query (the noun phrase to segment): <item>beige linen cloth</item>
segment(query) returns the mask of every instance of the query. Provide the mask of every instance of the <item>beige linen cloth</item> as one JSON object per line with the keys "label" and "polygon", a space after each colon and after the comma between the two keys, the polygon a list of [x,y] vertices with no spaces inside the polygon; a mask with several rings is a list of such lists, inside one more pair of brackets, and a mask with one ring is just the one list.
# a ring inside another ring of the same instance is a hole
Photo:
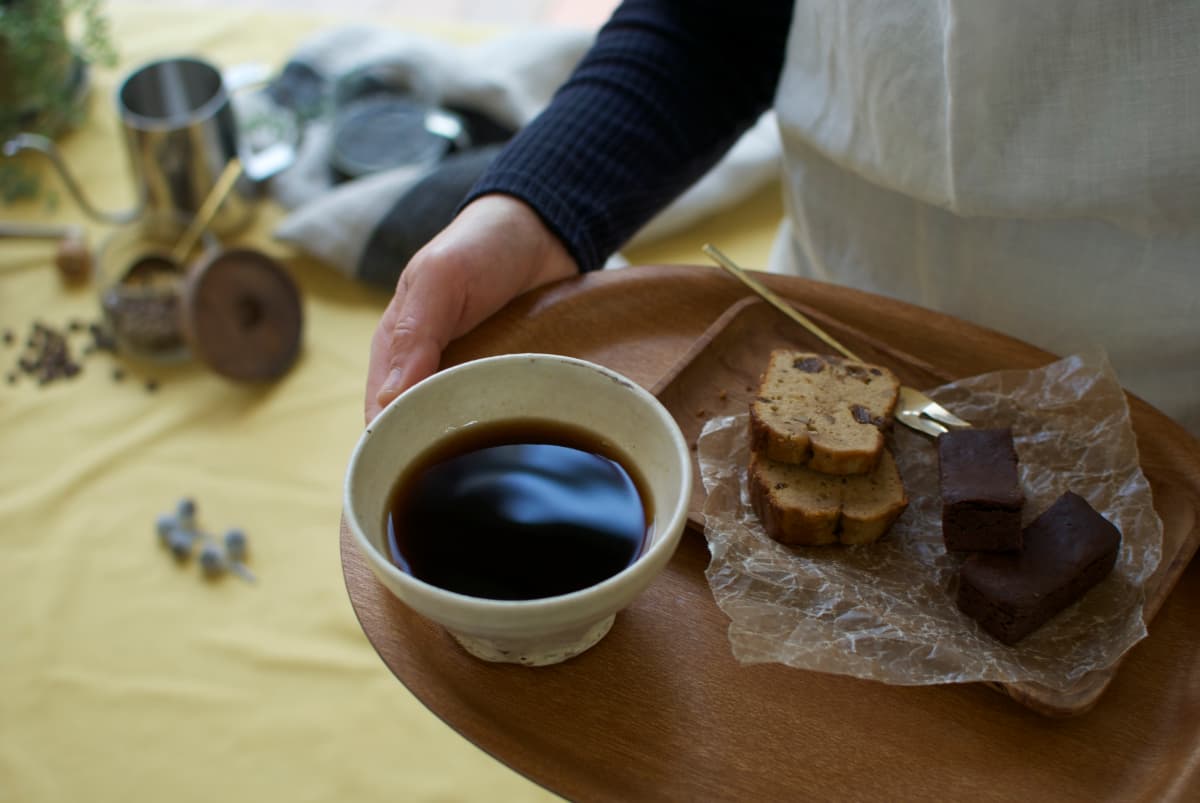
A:
{"label": "beige linen cloth", "polygon": [[1200,435],[1200,105],[1200,5],[1187,2],[1127,2],[1123,0],[943,0],[939,2],[879,0],[849,3],[798,0],[776,107],[789,171],[786,186],[789,222],[780,235],[773,268],[886,294],[999,330],[1061,355],[1104,347],[1123,385]]}

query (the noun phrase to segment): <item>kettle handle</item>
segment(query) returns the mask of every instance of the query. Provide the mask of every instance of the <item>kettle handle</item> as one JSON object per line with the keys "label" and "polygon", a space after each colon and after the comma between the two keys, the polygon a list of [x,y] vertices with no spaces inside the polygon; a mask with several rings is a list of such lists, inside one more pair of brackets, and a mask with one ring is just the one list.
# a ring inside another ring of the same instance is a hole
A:
{"label": "kettle handle", "polygon": [[134,221],[143,213],[147,202],[145,189],[140,187],[136,203],[132,209],[116,212],[103,211],[92,205],[66,165],[53,141],[44,136],[30,133],[20,133],[3,143],[3,156],[10,157],[27,150],[40,153],[51,161],[69,192],[85,213],[99,223],[122,224]]}

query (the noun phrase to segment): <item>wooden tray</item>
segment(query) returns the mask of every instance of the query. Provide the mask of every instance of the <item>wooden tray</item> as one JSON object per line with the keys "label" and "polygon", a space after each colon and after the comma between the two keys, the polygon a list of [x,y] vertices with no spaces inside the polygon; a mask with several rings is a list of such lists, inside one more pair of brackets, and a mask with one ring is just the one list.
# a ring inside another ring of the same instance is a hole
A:
{"label": "wooden tray", "polygon": [[[693,451],[706,420],[713,417],[746,412],[766,356],[774,348],[797,348],[825,353],[829,350],[818,339],[754,296],[733,303],[684,356],[652,389],[674,416]],[[925,361],[869,337],[815,310],[802,307],[802,311],[866,361],[887,365],[906,384],[921,389],[949,382],[950,377]],[[1063,692],[1032,683],[1015,684],[987,683],[1034,710],[1050,715],[1067,716],[1082,713],[1093,705],[1115,676],[1119,664],[1105,670],[1089,673],[1070,689]],[[705,492],[695,463],[695,480],[689,512],[689,524],[703,533]],[[1177,578],[1156,575],[1147,586],[1147,621]],[[1164,539],[1177,550],[1195,550],[1200,531],[1195,529],[1190,534]],[[1164,552],[1163,561],[1170,563],[1177,555]]]}
{"label": "wooden tray", "polygon": [[[742,666],[729,653],[726,616],[716,607],[703,573],[709,559],[703,536],[689,531],[663,575],[624,612],[602,643],[570,662],[539,670],[488,664],[469,657],[442,630],[409,611],[375,580],[343,527],[340,550],[349,598],[366,634],[386,664],[415,696],[463,735],[510,766],[568,799],[827,800],[831,799],[1132,800],[1189,800],[1200,796],[1200,566],[1187,564],[1196,548],[1200,502],[1200,443],[1139,399],[1129,400],[1142,461],[1165,529],[1164,560],[1152,581],[1150,637],[1134,647],[1102,696],[1085,694],[1052,712],[1079,714],[1067,719],[1043,717],[978,684],[928,687],[897,687],[769,664]],[[526,295],[449,348],[447,365],[498,352],[547,351],[592,359],[622,372],[649,389],[689,381],[683,368],[702,335],[747,291],[716,268],[654,266],[591,274]],[[1026,344],[938,314],[866,294],[793,278],[766,277],[768,283],[866,355],[888,354],[908,381],[927,385],[1003,368],[1033,369],[1055,358]]]}

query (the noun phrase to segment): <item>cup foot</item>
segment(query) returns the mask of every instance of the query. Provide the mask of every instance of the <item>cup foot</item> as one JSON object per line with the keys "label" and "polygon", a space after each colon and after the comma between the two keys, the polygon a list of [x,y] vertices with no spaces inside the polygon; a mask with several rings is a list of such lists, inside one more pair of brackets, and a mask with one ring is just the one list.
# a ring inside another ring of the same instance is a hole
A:
{"label": "cup foot", "polygon": [[515,663],[527,666],[547,666],[565,661],[580,654],[596,644],[608,633],[615,619],[614,613],[600,621],[580,629],[546,638],[528,639],[498,639],[475,636],[450,631],[452,635],[469,654],[486,661],[504,663]]}

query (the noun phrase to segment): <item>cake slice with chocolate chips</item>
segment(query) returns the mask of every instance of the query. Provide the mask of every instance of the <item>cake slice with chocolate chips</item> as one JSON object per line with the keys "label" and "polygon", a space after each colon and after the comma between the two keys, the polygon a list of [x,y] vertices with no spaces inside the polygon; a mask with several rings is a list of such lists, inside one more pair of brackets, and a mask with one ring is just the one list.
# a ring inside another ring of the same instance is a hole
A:
{"label": "cake slice with chocolate chips", "polygon": [[884,449],[883,431],[890,427],[900,388],[898,378],[888,368],[814,353],[775,349],[771,355],[750,408],[750,433],[752,450],[772,460],[795,465],[806,465],[816,471],[836,475],[866,474],[874,470]]}
{"label": "cake slice with chocolate chips", "polygon": [[891,453],[885,449],[875,467],[870,473],[838,476],[822,473],[805,466],[786,464],[752,453],[749,469],[749,488],[752,507],[770,538],[790,546],[811,546],[827,544],[866,544],[878,540],[906,508],[908,501],[900,475]]}

